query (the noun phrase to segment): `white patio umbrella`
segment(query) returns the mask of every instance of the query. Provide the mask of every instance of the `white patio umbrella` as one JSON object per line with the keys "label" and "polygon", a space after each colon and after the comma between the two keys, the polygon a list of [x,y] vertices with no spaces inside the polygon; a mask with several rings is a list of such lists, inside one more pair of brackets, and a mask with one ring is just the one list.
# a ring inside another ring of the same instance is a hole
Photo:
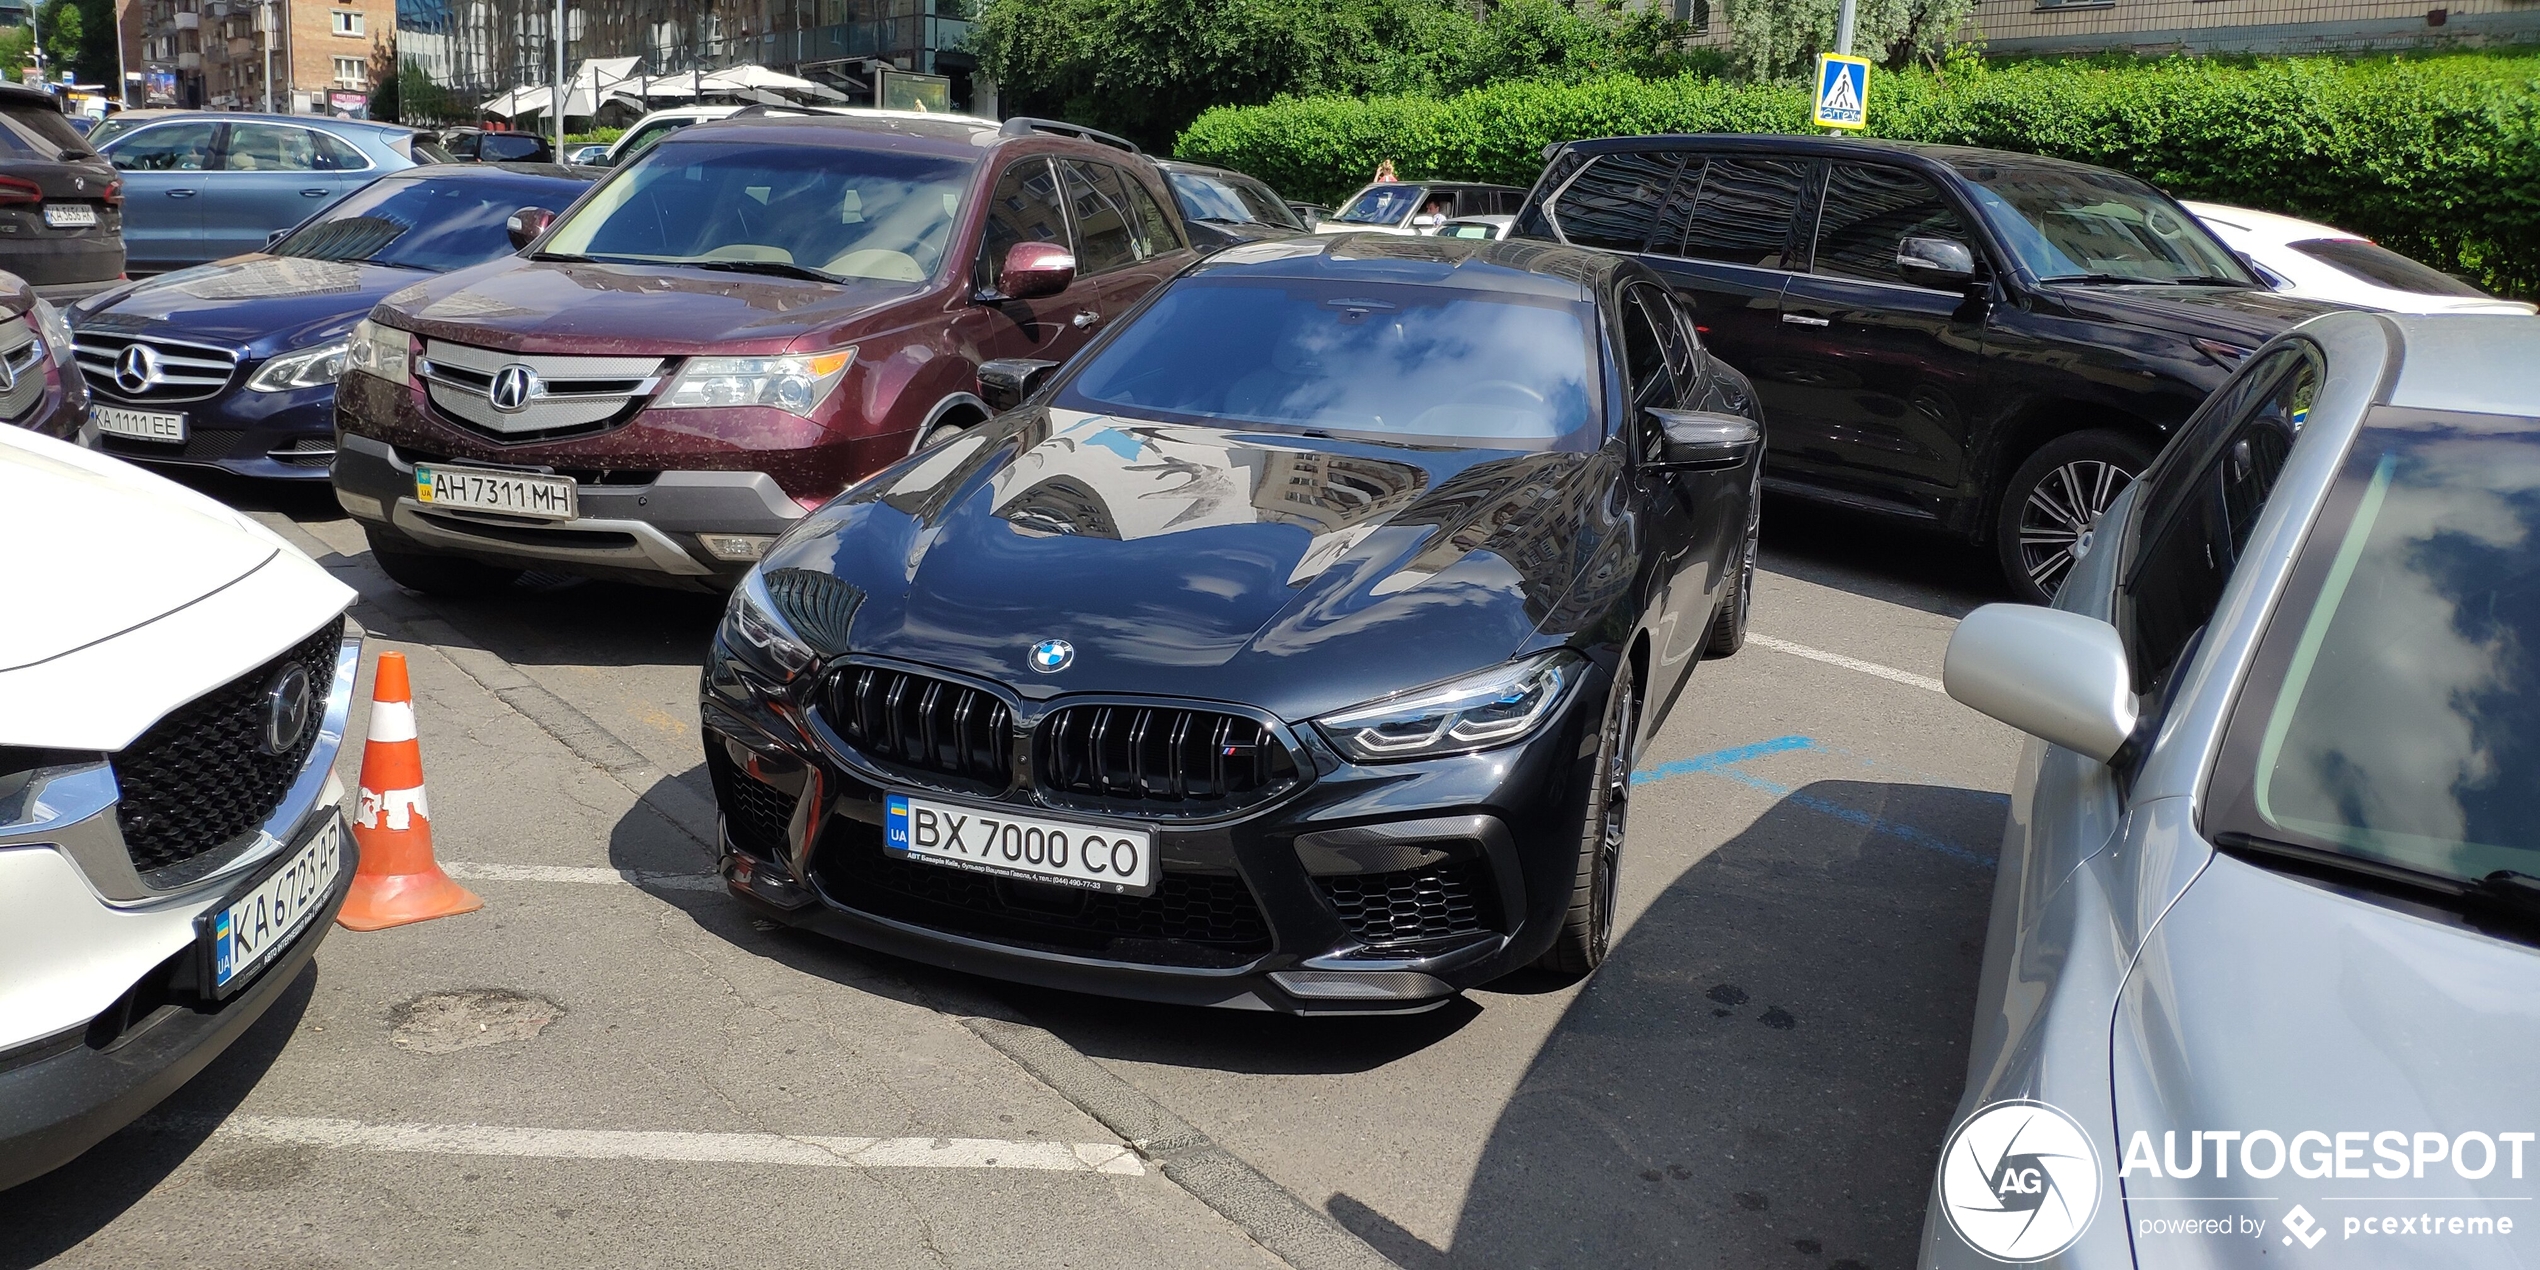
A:
{"label": "white patio umbrella", "polygon": [[759,100],[769,100],[764,94],[832,101],[845,101],[844,94],[816,82],[770,70],[757,64],[723,68],[702,77],[701,87],[704,92],[721,92],[737,95],[761,95]]}
{"label": "white patio umbrella", "polygon": [[482,104],[479,109],[482,114],[507,119],[530,113],[546,111],[552,97],[552,90],[546,86],[529,86],[511,90]]}

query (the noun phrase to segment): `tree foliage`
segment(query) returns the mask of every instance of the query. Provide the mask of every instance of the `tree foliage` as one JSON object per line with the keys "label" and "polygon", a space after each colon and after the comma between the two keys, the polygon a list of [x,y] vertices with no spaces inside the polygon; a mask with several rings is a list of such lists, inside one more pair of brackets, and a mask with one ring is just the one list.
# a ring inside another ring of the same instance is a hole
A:
{"label": "tree foliage", "polygon": [[34,26],[40,34],[50,77],[57,79],[61,71],[69,69],[80,83],[105,85],[111,90],[118,89],[121,66],[116,42],[117,34],[114,0],[48,0],[37,9]]}
{"label": "tree foliage", "polygon": [[[1785,78],[1809,73],[1818,54],[1835,51],[1840,0],[1729,0],[1730,60],[1741,75],[1756,79]],[[1854,52],[1898,70],[1924,55],[1937,55],[1973,10],[1973,0],[1857,0]]]}
{"label": "tree foliage", "polygon": [[[2030,62],[1984,68],[1975,58],[1952,59],[1944,71],[1883,72],[1872,79],[1867,124],[1872,135],[2055,155],[2131,172],[2179,195],[2267,209],[2340,226],[2507,294],[2540,295],[2540,57],[2466,54],[2425,58]],[[1615,77],[1574,84],[1506,83],[1453,96],[1314,97],[1204,113],[1177,141],[1177,155],[1245,170],[1291,196],[1330,200],[1357,188],[1381,159],[1393,159],[1404,179],[1437,176],[1532,184],[1546,143],[1589,137],[1677,132],[1807,132],[1810,94],[1801,81],[1637,80]]]}
{"label": "tree foliage", "polygon": [[1169,0],[987,0],[971,41],[1009,112],[1054,115],[1109,129],[1160,147],[1208,107],[1265,103],[1281,96],[1319,93],[1444,94],[1516,77],[1574,82],[1611,74],[1666,75],[1716,67],[1718,54],[1682,51],[1685,26],[1646,7],[1628,12],[1604,0]]}

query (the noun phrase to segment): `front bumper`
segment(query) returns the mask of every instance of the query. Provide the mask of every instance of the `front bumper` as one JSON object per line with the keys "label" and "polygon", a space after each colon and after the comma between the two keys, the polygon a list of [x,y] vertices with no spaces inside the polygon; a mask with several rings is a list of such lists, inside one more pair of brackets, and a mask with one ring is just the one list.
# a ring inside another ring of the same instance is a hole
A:
{"label": "front bumper", "polygon": [[[387,443],[348,431],[342,435],[333,473],[339,502],[371,531],[420,553],[457,555],[505,567],[577,573],[657,585],[728,591],[752,564],[750,560],[719,560],[705,549],[702,534],[774,537],[807,513],[764,472],[663,471],[642,485],[580,483],[576,493],[581,514],[571,521],[544,521],[426,505],[415,498],[415,462]],[[462,459],[447,466],[504,467],[499,463]]]}
{"label": "front bumper", "polygon": [[122,401],[107,392],[97,392],[98,403],[128,409],[184,413],[189,437],[178,444],[100,434],[98,449],[135,462],[211,468],[242,476],[275,480],[324,481],[334,456],[333,423],[334,385],[328,384],[282,392],[251,392],[243,386],[261,363],[243,362],[228,387],[212,399],[174,404]]}
{"label": "front bumper", "polygon": [[19,417],[1,420],[54,438],[97,449],[93,431],[86,426],[90,397],[83,378],[74,366],[64,366],[53,363],[48,356],[42,364],[46,380],[42,393]]}
{"label": "front bumper", "polygon": [[[880,849],[883,797],[894,790],[980,803],[875,766],[848,747],[801,688],[789,693],[730,656],[718,638],[703,679],[702,712],[709,767],[721,806],[720,869],[736,895],[771,918],[915,961],[1039,986],[1153,1001],[1297,1013],[1407,1013],[1434,1008],[1455,993],[1529,965],[1550,946],[1570,903],[1605,672],[1588,675],[1554,719],[1526,742],[1473,755],[1385,765],[1350,765],[1303,728],[1287,738],[1306,779],[1268,802],[1213,819],[1138,818],[1155,833],[1163,883],[1149,900],[1105,908],[1040,883],[1001,881],[891,856]],[[1018,767],[1031,765],[1036,721],[1086,698],[1011,699]],[[1050,805],[1026,782],[997,803],[1035,816],[1119,821]],[[1198,923],[1173,920],[1207,904],[1242,936],[1189,933]],[[1412,938],[1397,924],[1413,911],[1458,915]],[[1166,909],[1164,934],[1136,925],[1141,906]],[[1209,702],[1155,702],[1219,710]]]}
{"label": "front bumper", "polygon": [[[216,1003],[183,993],[182,986],[201,981],[200,950],[190,946],[132,989],[135,995],[156,988],[163,1002],[109,1035],[94,1023],[20,1055],[15,1065],[0,1070],[0,1192],[65,1164],[156,1106],[218,1058],[288,990],[314,955],[344,902],[356,867],[358,849],[349,828],[341,828],[342,860],[339,877],[327,900],[293,944],[281,950],[249,986]],[[324,826],[315,817],[295,848]],[[321,814],[341,822],[341,808],[329,806]]]}

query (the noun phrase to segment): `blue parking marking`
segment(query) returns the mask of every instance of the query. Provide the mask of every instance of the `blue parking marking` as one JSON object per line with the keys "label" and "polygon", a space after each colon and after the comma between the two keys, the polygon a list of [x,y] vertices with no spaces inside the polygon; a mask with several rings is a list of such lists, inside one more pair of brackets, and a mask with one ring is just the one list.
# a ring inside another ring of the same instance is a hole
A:
{"label": "blue parking marking", "polygon": [[1633,785],[1641,786],[1687,774],[1709,775],[1729,780],[1807,810],[1819,813],[1970,865],[1990,867],[1997,861],[1994,852],[1974,850],[1918,827],[1880,818],[1874,814],[1813,795],[1742,769],[1742,765],[1764,757],[1801,752],[1848,758],[1873,769],[1884,765],[1879,762],[1802,735],[1791,735],[1746,745],[1726,748],[1641,769],[1633,774]]}

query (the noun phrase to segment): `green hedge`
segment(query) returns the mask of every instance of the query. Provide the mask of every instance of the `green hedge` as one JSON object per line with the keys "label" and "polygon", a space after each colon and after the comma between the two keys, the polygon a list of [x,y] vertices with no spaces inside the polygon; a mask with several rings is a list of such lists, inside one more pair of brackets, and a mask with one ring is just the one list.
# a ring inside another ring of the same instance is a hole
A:
{"label": "green hedge", "polygon": [[[2027,62],[1874,76],[1869,126],[1873,135],[2045,153],[2130,171],[2178,195],[2280,211],[2352,230],[2507,294],[2540,295],[2540,56],[2463,54],[2428,58]],[[1177,141],[1178,156],[1249,171],[1292,196],[1329,202],[1359,187],[1382,159],[1393,158],[1402,177],[1451,176],[1530,185],[1547,142],[1597,136],[1670,132],[1805,132],[1808,93],[1801,84],[1611,78],[1572,86],[1513,81],[1445,99],[1317,97],[1205,112]]]}

